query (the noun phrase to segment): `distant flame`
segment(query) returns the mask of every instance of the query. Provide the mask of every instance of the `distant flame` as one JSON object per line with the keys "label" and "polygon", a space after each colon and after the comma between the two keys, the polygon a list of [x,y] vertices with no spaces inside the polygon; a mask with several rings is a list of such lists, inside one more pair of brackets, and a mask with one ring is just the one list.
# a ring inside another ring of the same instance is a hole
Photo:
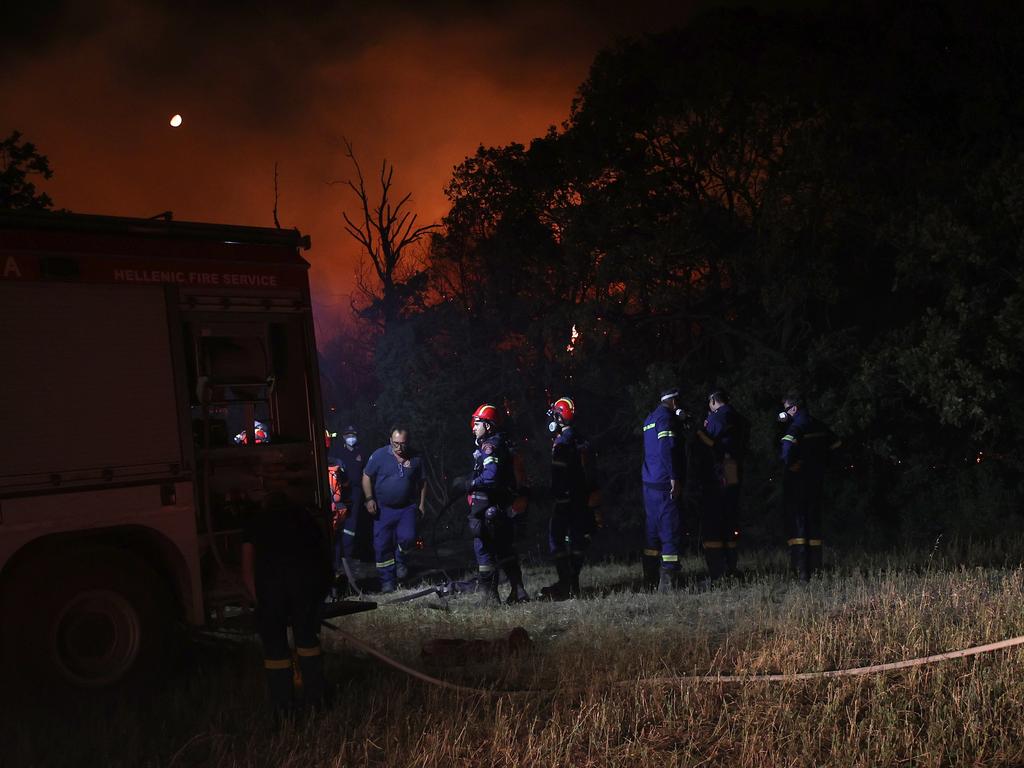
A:
{"label": "distant flame", "polygon": [[570,353],[574,353],[576,343],[580,335],[574,323],[571,330],[570,341],[565,350]]}

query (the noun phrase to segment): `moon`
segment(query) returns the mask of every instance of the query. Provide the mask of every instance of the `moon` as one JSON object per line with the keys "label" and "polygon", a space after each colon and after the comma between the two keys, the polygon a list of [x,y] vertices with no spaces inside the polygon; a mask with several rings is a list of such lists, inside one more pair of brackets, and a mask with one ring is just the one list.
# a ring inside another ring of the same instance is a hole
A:
{"label": "moon", "polygon": [[169,122],[170,126],[176,128],[182,125],[183,120],[181,114],[176,114],[172,116]]}

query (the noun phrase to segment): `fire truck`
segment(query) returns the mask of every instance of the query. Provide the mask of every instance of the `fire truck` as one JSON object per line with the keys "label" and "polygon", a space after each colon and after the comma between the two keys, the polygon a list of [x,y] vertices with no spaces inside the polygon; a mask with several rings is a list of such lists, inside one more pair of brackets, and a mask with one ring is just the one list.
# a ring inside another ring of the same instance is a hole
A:
{"label": "fire truck", "polygon": [[330,500],[307,263],[300,254],[311,244],[299,231],[58,213],[0,212],[0,661],[8,668],[41,680],[97,688],[119,685],[162,666],[177,626],[214,627],[236,615],[248,603],[240,574],[240,543],[246,520],[270,490],[279,489],[327,520]]}

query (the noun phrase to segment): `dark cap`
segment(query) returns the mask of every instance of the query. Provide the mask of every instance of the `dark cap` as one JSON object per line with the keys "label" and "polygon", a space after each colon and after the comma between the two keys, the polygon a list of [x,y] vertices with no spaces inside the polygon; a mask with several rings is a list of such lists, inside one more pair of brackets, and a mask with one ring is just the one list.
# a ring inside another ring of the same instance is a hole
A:
{"label": "dark cap", "polygon": [[357,435],[358,432],[355,426],[351,425],[346,425],[341,431],[341,436],[352,435]]}

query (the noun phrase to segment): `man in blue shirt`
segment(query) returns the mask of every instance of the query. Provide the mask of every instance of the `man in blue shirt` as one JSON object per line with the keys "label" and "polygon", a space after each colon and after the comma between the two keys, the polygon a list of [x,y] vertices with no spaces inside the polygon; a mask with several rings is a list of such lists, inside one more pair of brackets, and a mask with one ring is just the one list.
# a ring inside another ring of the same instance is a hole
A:
{"label": "man in blue shirt", "polygon": [[781,441],[781,459],[784,466],[783,489],[783,501],[789,536],[788,541],[792,570],[801,581],[806,581],[822,567],[822,514],[825,473],[830,455],[841,446],[841,442],[830,429],[812,417],[807,411],[802,396],[797,393],[790,393],[783,399],[783,410],[779,415],[779,420],[786,425],[786,432]]}
{"label": "man in blue shirt", "polygon": [[671,591],[673,575],[679,570],[680,536],[680,516],[677,502],[683,486],[683,473],[675,433],[677,421],[679,392],[677,387],[664,392],[657,407],[646,418],[643,425],[644,458],[642,468],[643,493],[646,518],[646,537],[643,558],[645,587],[664,593]]}
{"label": "man in blue shirt", "polygon": [[374,520],[373,537],[377,568],[382,592],[389,593],[395,590],[397,582],[405,578],[408,572],[406,556],[415,547],[416,518],[424,513],[426,487],[421,458],[411,452],[408,428],[396,425],[391,431],[389,444],[373,451],[363,471],[362,484],[367,511]]}

